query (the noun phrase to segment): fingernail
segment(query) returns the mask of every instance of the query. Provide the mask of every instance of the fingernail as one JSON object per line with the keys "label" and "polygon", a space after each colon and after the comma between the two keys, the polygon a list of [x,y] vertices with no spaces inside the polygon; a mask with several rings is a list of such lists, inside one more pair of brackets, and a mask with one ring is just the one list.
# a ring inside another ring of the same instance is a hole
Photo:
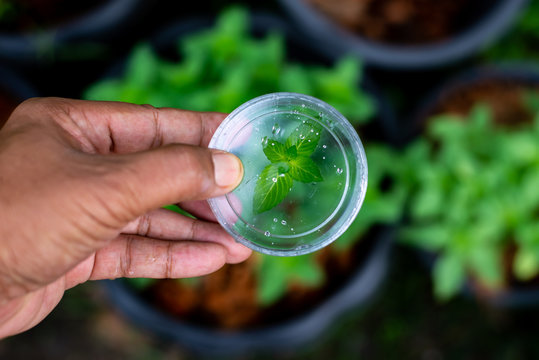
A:
{"label": "fingernail", "polygon": [[243,173],[243,167],[240,159],[233,155],[229,153],[217,151],[212,154],[212,158],[214,165],[214,175],[216,184],[221,187],[228,187],[237,185],[241,180]]}

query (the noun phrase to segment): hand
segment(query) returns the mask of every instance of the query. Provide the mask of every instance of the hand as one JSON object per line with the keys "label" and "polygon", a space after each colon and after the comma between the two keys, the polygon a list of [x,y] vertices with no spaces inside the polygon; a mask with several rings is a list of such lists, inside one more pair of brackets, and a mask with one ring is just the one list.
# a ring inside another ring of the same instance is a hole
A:
{"label": "hand", "polygon": [[[0,133],[0,338],[21,332],[40,322],[58,303],[65,290],[88,280],[128,277],[177,278],[199,276],[213,272],[225,264],[244,261],[251,251],[235,242],[216,222],[206,202],[200,200],[230,192],[241,181],[243,170],[240,160],[230,154],[206,148],[214,131],[225,116],[215,113],[201,113],[120,103],[45,98],[26,101],[15,110]],[[196,216],[197,221],[159,207],[175,202]]]}

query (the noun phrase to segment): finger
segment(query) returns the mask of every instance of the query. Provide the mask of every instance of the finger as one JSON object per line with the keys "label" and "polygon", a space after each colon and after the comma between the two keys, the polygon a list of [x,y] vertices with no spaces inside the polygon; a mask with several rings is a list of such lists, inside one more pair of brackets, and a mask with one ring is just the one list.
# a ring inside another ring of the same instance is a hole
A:
{"label": "finger", "polygon": [[171,241],[152,239],[131,235],[121,235],[107,246],[96,253],[90,277],[91,280],[110,279],[122,277],[171,278],[180,278],[201,276],[214,272],[227,263],[227,252],[225,247],[219,244],[211,242],[179,241]]}
{"label": "finger", "polygon": [[129,223],[122,231],[123,234],[130,234],[164,240],[186,240],[206,242],[213,242],[221,245],[227,249],[227,263],[235,263],[243,261],[251,254],[251,250],[236,242],[219,224],[195,219],[189,218],[168,210],[160,209],[144,215]]}
{"label": "finger", "polygon": [[182,209],[191,214],[197,218],[208,221],[217,222],[217,220],[207,201],[203,200],[198,200],[196,201],[186,201],[179,204]]}
{"label": "finger", "polygon": [[226,115],[221,113],[205,112],[198,112],[168,108],[156,108],[149,105],[138,105],[120,102],[106,102],[90,101],[56,98],[41,98],[26,102],[23,110],[49,113],[57,124],[77,141],[85,152],[100,153],[128,153],[146,150],[169,144],[180,143],[207,147],[213,134]]}
{"label": "finger", "polygon": [[[185,145],[171,145],[141,153],[125,155],[109,156],[87,156],[87,162],[96,162],[90,168],[96,168],[95,181],[90,181],[86,175],[83,179],[86,191],[92,189],[91,200],[97,203],[95,207],[102,207],[103,203],[107,204],[107,208],[119,219],[124,219],[117,225],[122,228],[130,221],[152,210],[168,204],[197,199],[204,199],[225,194],[238,185],[241,180],[243,172],[241,161],[234,155],[220,151]],[[96,214],[105,217],[107,214]],[[106,172],[102,171],[105,164]]]}

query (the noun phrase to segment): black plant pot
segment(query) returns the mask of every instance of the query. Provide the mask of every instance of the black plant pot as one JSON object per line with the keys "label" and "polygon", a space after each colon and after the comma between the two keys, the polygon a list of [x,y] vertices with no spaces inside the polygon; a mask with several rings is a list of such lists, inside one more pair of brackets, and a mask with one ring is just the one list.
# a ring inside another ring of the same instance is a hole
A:
{"label": "black plant pot", "polygon": [[65,24],[45,30],[26,33],[0,33],[0,61],[12,63],[17,66],[33,66],[46,64],[60,60],[86,60],[105,57],[112,51],[112,44],[118,44],[133,28],[135,24],[139,21],[144,10],[148,9],[149,3],[142,0],[109,0],[95,9]]}
{"label": "black plant pot", "polygon": [[[518,85],[539,89],[539,64],[523,63],[506,63],[504,64],[493,64],[470,69],[459,74],[446,82],[432,92],[423,102],[412,116],[410,121],[411,131],[403,142],[408,142],[423,131],[427,120],[434,112],[438,104],[447,99],[462,93],[466,89],[474,85],[487,82]],[[481,301],[493,307],[505,309],[514,309],[539,305],[539,285],[535,283],[529,286],[515,287],[509,287],[501,292],[481,297]],[[418,254],[421,261],[429,270],[433,269],[436,259],[435,253],[420,250]],[[462,293],[469,297],[476,297],[476,289],[470,280],[463,286]]]}
{"label": "black plant pot", "polygon": [[[0,79],[3,79],[0,83],[0,97],[8,96],[6,104],[7,102],[14,106],[26,99],[38,96],[37,91],[33,87],[33,86],[11,69],[1,66],[0,67]],[[0,129],[7,119],[2,116],[0,119]],[[5,112],[8,109],[4,109]]]}
{"label": "black plant pot", "polygon": [[[122,280],[108,281],[102,282],[113,305],[131,321],[153,333],[176,342],[198,353],[209,355],[232,355],[245,354],[252,351],[262,351],[266,353],[283,352],[289,350],[296,350],[315,341],[340,317],[353,308],[364,308],[375,296],[387,274],[394,230],[393,228],[380,227],[371,231],[369,236],[360,241],[367,243],[364,260],[353,272],[344,284],[314,307],[283,322],[263,327],[228,332],[186,322],[166,314],[154,306],[148,303]],[[279,18],[269,15],[260,14],[251,16],[251,30],[254,36],[266,34],[270,30],[278,30],[285,38],[289,56],[293,60],[320,63],[331,63],[302,41],[296,31]],[[152,41],[152,45],[161,56],[174,59],[177,55],[176,50],[177,39],[183,35],[204,29],[213,24],[211,19],[191,19],[167,29]],[[383,98],[371,92],[376,99],[379,109],[379,122],[381,129],[394,129],[394,120],[391,109]],[[124,65],[119,63],[108,75],[113,76],[121,72]],[[374,88],[374,84],[364,84],[369,90]]]}
{"label": "black plant pot", "polygon": [[433,44],[407,46],[403,45],[391,45],[373,41],[345,29],[331,20],[304,0],[280,0],[281,5],[289,15],[302,29],[306,37],[305,41],[316,43],[329,57],[336,57],[351,53],[359,55],[369,64],[379,67],[397,70],[426,69],[438,67],[458,61],[472,55],[483,48],[504,33],[517,17],[526,4],[528,0],[511,0],[481,1],[475,4],[479,10],[474,16],[473,24],[444,42]]}
{"label": "black plant pot", "polygon": [[260,328],[226,332],[215,329],[189,324],[164,313],[155,307],[147,303],[131,288],[122,280],[102,281],[108,296],[114,307],[135,324],[151,332],[178,343],[197,353],[208,355],[238,355],[253,352],[276,353],[300,349],[317,341],[335,321],[352,309],[364,308],[375,297],[387,274],[394,230],[389,228],[381,228],[373,232],[373,246],[365,260],[355,271],[344,285],[309,312],[303,313],[282,323]]}

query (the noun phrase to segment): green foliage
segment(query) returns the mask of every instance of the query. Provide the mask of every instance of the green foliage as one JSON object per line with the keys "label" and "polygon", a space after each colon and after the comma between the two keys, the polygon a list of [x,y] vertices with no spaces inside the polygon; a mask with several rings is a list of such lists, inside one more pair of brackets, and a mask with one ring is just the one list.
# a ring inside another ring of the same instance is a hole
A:
{"label": "green foliage", "polygon": [[258,300],[262,306],[267,306],[273,304],[281,298],[286,292],[289,286],[294,283],[298,283],[308,287],[315,287],[320,285],[325,281],[324,273],[316,261],[316,257],[310,254],[306,255],[293,257],[278,257],[263,255],[259,255],[260,265],[257,269],[258,291]]}
{"label": "green foliage", "polygon": [[399,174],[403,172],[403,168],[399,156],[397,152],[384,145],[378,144],[366,144],[365,147],[368,163],[368,189],[361,210],[359,214],[346,232],[334,243],[334,247],[339,250],[343,250],[351,246],[373,226],[379,224],[393,224],[398,223],[402,216],[403,205],[406,198],[406,188],[402,182],[396,181]]}
{"label": "green foliage", "polygon": [[[502,257],[509,244],[513,242],[518,247],[513,270],[518,279],[526,280],[539,274],[539,230],[537,219],[539,209],[539,117],[531,124],[506,128],[494,124],[488,107],[478,104],[465,119],[446,114],[429,120],[426,136],[418,140],[406,150],[402,162],[407,170],[399,174],[400,181],[408,187],[410,192],[410,224],[402,232],[403,241],[439,254],[433,273],[436,295],[442,300],[448,299],[460,290],[467,273],[471,273],[487,287],[495,289],[504,284]],[[533,103],[531,94],[526,100]]]}
{"label": "green foliage", "polygon": [[486,49],[483,55],[489,60],[521,60],[525,59],[530,60],[539,60],[539,0],[531,0],[516,25],[508,33],[505,37],[495,43],[495,45]]}
{"label": "green foliage", "polygon": [[147,103],[159,107],[175,107],[198,111],[214,111],[229,112],[249,99],[268,93],[284,91],[304,93],[316,97],[333,105],[354,124],[366,123],[375,112],[374,101],[358,87],[361,76],[361,63],[355,58],[344,59],[336,64],[334,68],[308,67],[287,61],[282,36],[273,32],[261,39],[253,38],[248,31],[248,17],[244,10],[235,8],[222,13],[214,28],[186,36],[179,41],[180,62],[174,63],[159,58],[147,44],[140,44],[129,57],[124,74],[119,78],[100,81],[86,91],[85,98],[95,100],[125,101],[135,103]]}
{"label": "green foliage", "polygon": [[291,190],[294,180],[306,183],[323,181],[319,168],[316,164],[310,157],[315,150],[320,139],[321,129],[313,123],[307,122],[297,127],[286,140],[286,144],[284,145],[274,139],[269,139],[265,137],[262,142],[264,154],[271,163],[264,168],[259,177],[255,188],[253,202],[253,208],[255,213],[261,213],[271,209],[283,201]]}

